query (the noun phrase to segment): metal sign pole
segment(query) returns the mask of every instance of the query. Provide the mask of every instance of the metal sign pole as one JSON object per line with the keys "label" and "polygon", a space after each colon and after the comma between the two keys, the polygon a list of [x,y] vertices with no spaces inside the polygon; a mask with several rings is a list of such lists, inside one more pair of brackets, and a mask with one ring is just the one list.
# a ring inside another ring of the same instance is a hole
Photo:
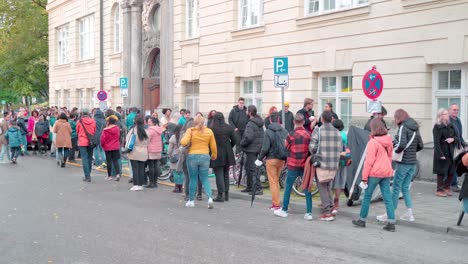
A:
{"label": "metal sign pole", "polygon": [[285,117],[285,99],[284,92],[285,88],[283,87],[281,88],[281,92],[282,108],[282,114],[281,118],[282,122],[280,123],[282,123],[282,127],[285,128],[285,122],[286,124]]}

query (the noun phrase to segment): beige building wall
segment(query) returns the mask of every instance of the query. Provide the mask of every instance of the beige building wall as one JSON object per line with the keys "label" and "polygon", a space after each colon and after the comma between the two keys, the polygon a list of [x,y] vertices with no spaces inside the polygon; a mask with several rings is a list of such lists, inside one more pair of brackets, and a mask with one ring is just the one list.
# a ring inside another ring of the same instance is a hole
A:
{"label": "beige building wall", "polygon": [[[50,95],[49,104],[61,106],[90,108],[98,106],[98,101],[96,95],[100,88],[99,47],[99,0],[49,0],[47,7],[49,15],[49,75]],[[114,49],[114,19],[113,14],[119,2],[118,0],[105,0],[104,5],[104,89],[109,94],[108,105],[115,108],[118,105],[122,105],[122,99],[119,90],[119,80],[122,71],[121,52]],[[80,60],[79,53],[79,20],[89,15],[94,15],[94,22],[92,34],[94,38],[94,55],[91,59]],[[58,65],[58,28],[68,24],[69,58],[69,63]]]}
{"label": "beige building wall", "polygon": [[[317,114],[323,106],[321,99],[325,94],[321,91],[324,76],[352,75],[352,91],[344,95],[352,100],[352,119],[368,119],[365,105],[366,99],[361,88],[362,76],[375,65],[383,76],[385,89],[380,99],[388,110],[390,120],[396,109],[403,107],[422,124],[423,139],[427,142],[432,140],[431,130],[437,106],[437,96],[458,97],[461,101],[463,123],[467,126],[467,102],[465,94],[468,88],[468,2],[459,0],[370,0],[367,6],[316,16],[305,16],[304,0],[264,0],[263,24],[256,27],[238,30],[238,0],[221,0],[199,1],[199,37],[188,39],[186,35],[186,0],[175,0],[174,32],[175,102],[181,108],[186,106],[185,97],[189,94],[185,88],[195,82],[199,82],[199,110],[206,113],[213,108],[228,113],[241,94],[242,78],[258,78],[262,84],[263,114],[267,112],[270,106],[280,107],[281,102],[280,91],[273,86],[273,57],[289,56],[290,85],[285,96],[294,112],[301,109],[304,97],[312,97],[319,103],[314,107]],[[445,67],[462,71],[461,90],[446,94],[435,92],[439,71]]]}

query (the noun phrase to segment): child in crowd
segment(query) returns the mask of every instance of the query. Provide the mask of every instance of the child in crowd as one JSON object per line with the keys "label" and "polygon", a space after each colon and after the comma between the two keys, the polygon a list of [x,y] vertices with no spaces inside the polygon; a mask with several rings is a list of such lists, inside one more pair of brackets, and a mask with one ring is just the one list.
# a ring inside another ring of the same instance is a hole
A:
{"label": "child in crowd", "polygon": [[20,154],[21,154],[22,140],[22,135],[20,129],[17,125],[17,121],[16,120],[12,120],[9,128],[6,134],[5,133],[5,138],[8,142],[9,148],[10,146],[11,156],[11,160],[13,164],[16,164],[17,159]]}

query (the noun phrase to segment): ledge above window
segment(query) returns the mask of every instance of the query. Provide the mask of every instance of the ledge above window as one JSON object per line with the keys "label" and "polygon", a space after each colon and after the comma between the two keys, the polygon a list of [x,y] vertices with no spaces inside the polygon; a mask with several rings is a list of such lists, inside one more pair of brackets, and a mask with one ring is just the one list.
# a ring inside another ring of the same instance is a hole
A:
{"label": "ledge above window", "polygon": [[194,45],[198,45],[200,40],[199,37],[195,37],[197,38],[192,38],[180,41],[180,46]]}
{"label": "ledge above window", "polygon": [[91,59],[86,59],[80,60],[75,62],[75,65],[79,65],[90,64],[96,63],[96,58],[89,58]]}
{"label": "ledge above window", "polygon": [[422,5],[430,4],[434,4],[442,2],[444,2],[445,1],[435,0],[402,0],[402,6],[406,8],[409,8]]}
{"label": "ledge above window", "polygon": [[55,70],[56,69],[62,69],[69,68],[71,67],[71,63],[69,62],[67,63],[61,64],[57,64],[53,66]]}
{"label": "ledge above window", "polygon": [[310,15],[304,18],[296,19],[297,26],[308,26],[316,24],[320,24],[338,20],[346,19],[356,17],[362,16],[370,14],[370,5],[364,6],[336,11],[329,12],[316,15]]}
{"label": "ledge above window", "polygon": [[234,38],[248,35],[263,34],[265,31],[265,26],[261,25],[262,26],[257,26],[243,29],[237,30],[231,32],[231,36]]}

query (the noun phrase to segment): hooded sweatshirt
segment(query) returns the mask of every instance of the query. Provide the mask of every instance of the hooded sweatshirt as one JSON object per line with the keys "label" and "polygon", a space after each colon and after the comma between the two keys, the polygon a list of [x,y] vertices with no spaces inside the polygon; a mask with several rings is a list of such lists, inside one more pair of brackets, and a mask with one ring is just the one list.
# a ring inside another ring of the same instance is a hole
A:
{"label": "hooded sweatshirt", "polygon": [[120,129],[118,126],[114,125],[103,129],[100,140],[101,140],[101,145],[104,151],[112,151],[119,150],[120,148]]}
{"label": "hooded sweatshirt", "polygon": [[[417,160],[416,153],[423,149],[424,145],[419,131],[419,126],[414,119],[410,118],[402,122],[395,136],[394,143],[395,152],[400,153],[404,151],[403,157],[401,163],[406,164],[416,164]],[[410,146],[408,145],[414,133],[415,137]],[[400,136],[400,130],[401,132],[401,139]]]}
{"label": "hooded sweatshirt", "polygon": [[367,145],[367,152],[362,173],[362,181],[368,181],[368,177],[382,178],[393,177],[394,172],[392,166],[393,145],[391,137],[388,135],[377,137],[372,137],[369,141]]}
{"label": "hooded sweatshirt", "polygon": [[[261,151],[258,157],[258,160],[262,160],[266,156],[267,159],[281,159],[278,150],[280,146],[284,146],[284,142],[288,135],[288,131],[282,127],[279,123],[271,123],[268,128],[265,132],[265,136],[264,137]],[[278,133],[280,138],[283,142],[278,142],[277,138],[274,134]]]}
{"label": "hooded sweatshirt", "polygon": [[257,115],[257,116],[251,118],[248,122],[245,130],[240,144],[244,152],[253,153],[259,153],[262,147],[264,134],[263,126],[264,122],[261,117]]}
{"label": "hooded sweatshirt", "polygon": [[82,124],[84,125],[88,133],[92,136],[96,133],[96,122],[92,118],[88,116],[84,116],[78,121],[77,122],[76,128],[78,136],[78,146],[82,147],[86,147],[89,146],[89,140],[86,133],[84,128],[83,128]]}
{"label": "hooded sweatshirt", "polygon": [[22,143],[22,135],[18,126],[11,126],[5,135],[5,139],[8,140],[8,145],[11,147],[20,147]]}

